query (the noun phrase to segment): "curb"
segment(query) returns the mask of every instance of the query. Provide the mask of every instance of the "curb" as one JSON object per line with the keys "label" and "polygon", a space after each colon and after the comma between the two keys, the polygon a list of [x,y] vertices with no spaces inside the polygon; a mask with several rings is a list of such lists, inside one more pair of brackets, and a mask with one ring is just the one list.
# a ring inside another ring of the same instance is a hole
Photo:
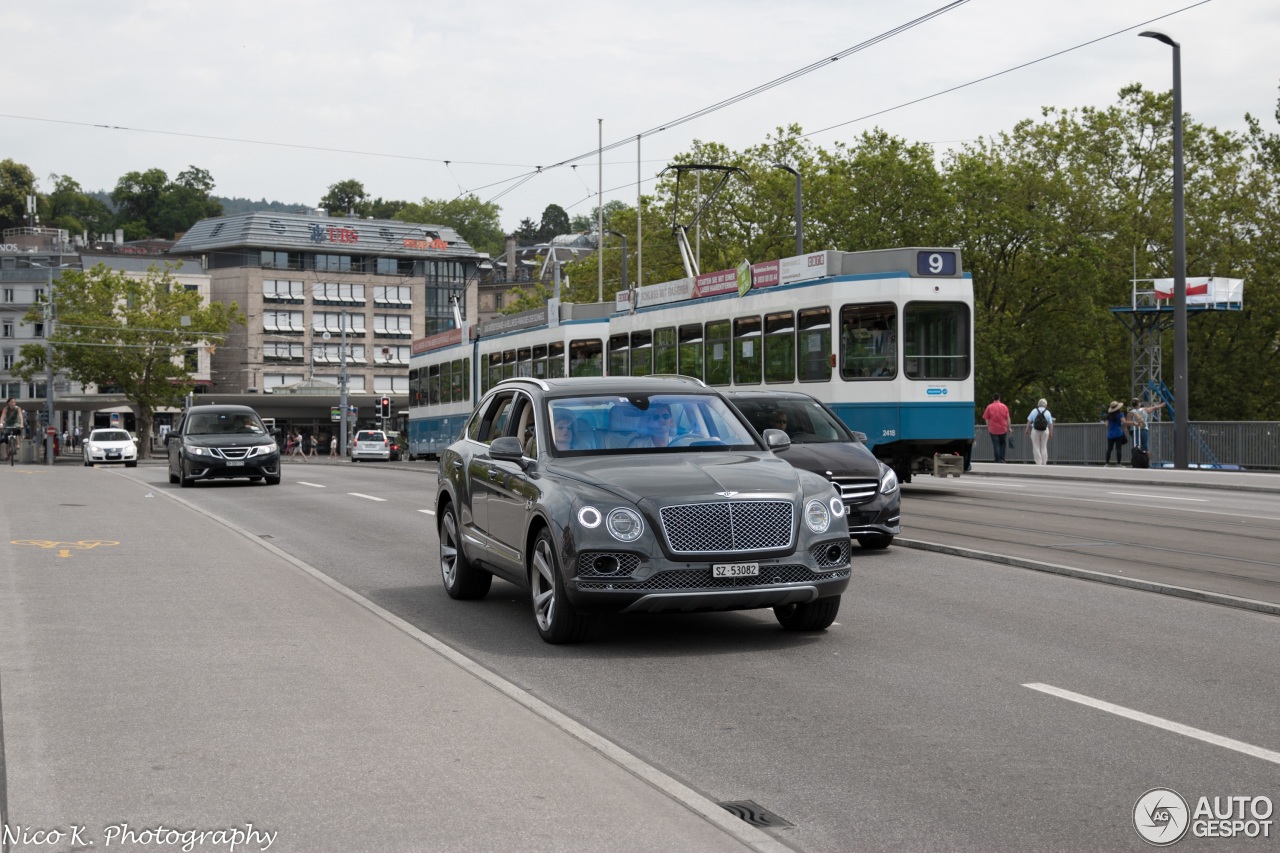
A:
{"label": "curb", "polygon": [[905,539],[900,536],[894,539],[895,544],[914,549],[973,559],[1133,589],[1261,613],[1280,617],[1280,605],[1254,600],[1105,573],[952,546],[947,546],[916,540]]}

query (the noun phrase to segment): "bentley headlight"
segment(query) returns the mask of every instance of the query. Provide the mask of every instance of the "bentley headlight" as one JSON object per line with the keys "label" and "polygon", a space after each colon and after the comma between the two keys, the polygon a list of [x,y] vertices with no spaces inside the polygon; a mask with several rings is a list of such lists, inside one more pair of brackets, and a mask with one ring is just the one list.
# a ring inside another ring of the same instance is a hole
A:
{"label": "bentley headlight", "polygon": [[599,526],[603,519],[599,510],[592,506],[585,506],[580,508],[577,514],[577,519],[582,526],[589,529],[593,529]]}
{"label": "bentley headlight", "polygon": [[893,469],[882,464],[882,471],[879,490],[882,495],[890,495],[899,489],[899,481]]}
{"label": "bentley headlight", "polygon": [[806,506],[805,513],[805,521],[810,530],[815,533],[823,533],[830,527],[831,515],[826,505],[821,500],[810,500]]}
{"label": "bentley headlight", "polygon": [[606,525],[611,535],[620,541],[631,542],[639,538],[644,528],[642,519],[636,511],[628,508],[616,508],[610,512],[607,518]]}

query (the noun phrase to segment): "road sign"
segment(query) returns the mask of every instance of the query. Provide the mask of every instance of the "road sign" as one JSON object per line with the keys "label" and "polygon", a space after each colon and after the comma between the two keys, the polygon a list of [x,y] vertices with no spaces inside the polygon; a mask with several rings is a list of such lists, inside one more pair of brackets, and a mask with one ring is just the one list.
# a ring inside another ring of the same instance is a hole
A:
{"label": "road sign", "polygon": [[46,428],[46,435],[50,436],[54,436],[58,433],[56,427],[50,426]]}

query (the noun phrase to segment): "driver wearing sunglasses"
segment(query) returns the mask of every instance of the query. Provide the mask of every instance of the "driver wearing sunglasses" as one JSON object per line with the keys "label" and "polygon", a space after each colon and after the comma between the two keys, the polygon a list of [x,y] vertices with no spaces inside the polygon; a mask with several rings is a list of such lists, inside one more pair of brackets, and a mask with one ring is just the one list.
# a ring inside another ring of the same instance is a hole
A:
{"label": "driver wearing sunglasses", "polygon": [[664,447],[668,446],[675,433],[675,423],[669,405],[658,404],[651,407],[646,416],[648,436],[654,447]]}

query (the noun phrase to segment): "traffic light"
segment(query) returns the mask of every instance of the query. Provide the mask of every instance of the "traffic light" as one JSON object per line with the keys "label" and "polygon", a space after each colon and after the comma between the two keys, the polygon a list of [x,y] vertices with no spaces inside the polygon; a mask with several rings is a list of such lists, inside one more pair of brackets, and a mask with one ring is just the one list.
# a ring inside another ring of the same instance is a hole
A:
{"label": "traffic light", "polygon": [[380,405],[378,414],[381,419],[386,420],[391,417],[391,399],[388,397],[382,397],[380,401]]}

